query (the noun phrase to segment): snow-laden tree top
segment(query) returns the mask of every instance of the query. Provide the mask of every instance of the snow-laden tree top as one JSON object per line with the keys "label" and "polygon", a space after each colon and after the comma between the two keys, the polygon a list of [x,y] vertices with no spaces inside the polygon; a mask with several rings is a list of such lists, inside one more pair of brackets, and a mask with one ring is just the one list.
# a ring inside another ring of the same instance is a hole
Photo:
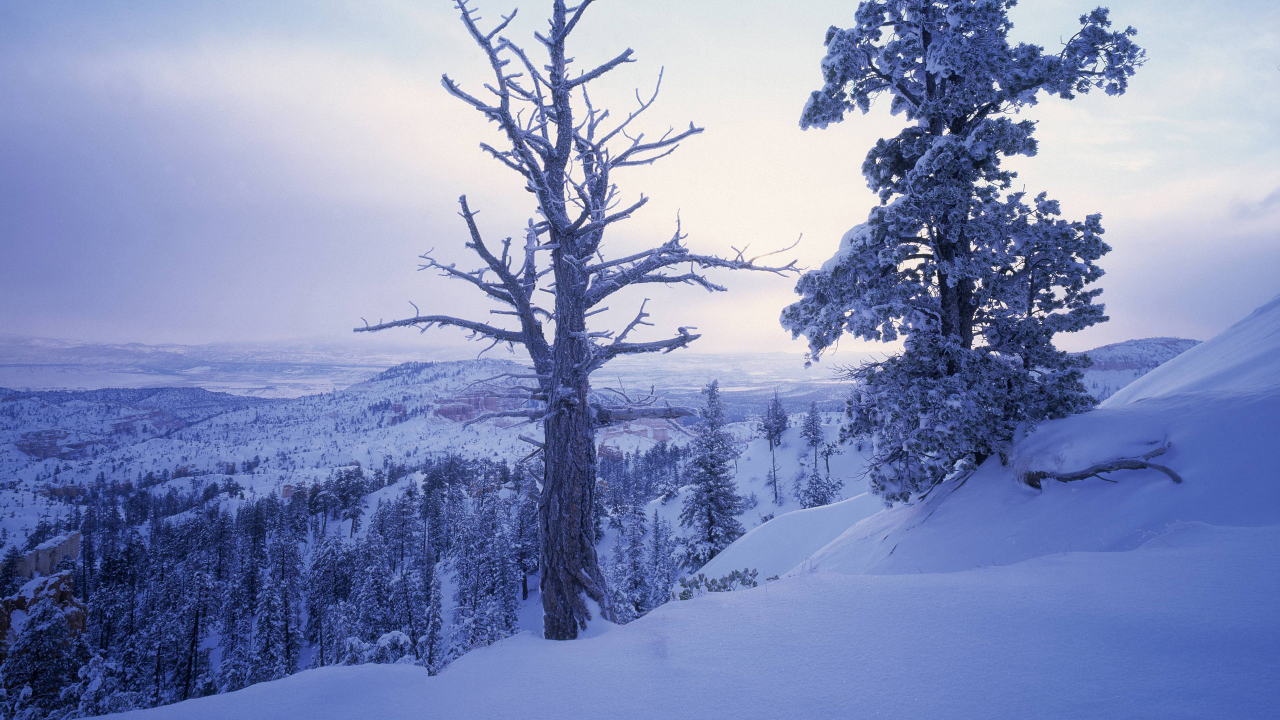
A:
{"label": "snow-laden tree top", "polygon": [[892,95],[891,110],[933,128],[939,124],[951,134],[964,135],[994,114],[1006,113],[1036,102],[1036,96],[1043,91],[1068,99],[1097,87],[1112,95],[1123,93],[1144,54],[1131,39],[1136,30],[1110,31],[1108,9],[1100,7],[1080,18],[1081,28],[1057,54],[1046,54],[1042,47],[1023,43],[1011,46],[1007,35],[1012,26],[1007,14],[1017,0],[877,0],[860,3],[851,29],[829,28],[826,40],[827,54],[822,63],[825,86],[812,94],[802,116],[801,127],[821,127],[842,120],[846,111],[855,107],[867,113],[875,97],[885,91]]}

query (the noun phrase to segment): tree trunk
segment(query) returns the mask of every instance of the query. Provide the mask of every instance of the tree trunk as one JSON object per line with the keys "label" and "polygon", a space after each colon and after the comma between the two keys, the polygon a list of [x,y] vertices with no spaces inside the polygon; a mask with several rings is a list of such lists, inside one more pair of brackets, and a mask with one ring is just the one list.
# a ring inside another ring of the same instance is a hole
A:
{"label": "tree trunk", "polygon": [[586,337],[585,305],[581,292],[587,284],[574,263],[565,261],[563,248],[553,253],[557,284],[556,307],[557,326],[552,378],[544,427],[545,477],[538,510],[541,533],[541,588],[544,613],[544,636],[548,639],[574,639],[590,617],[583,595],[596,600],[607,619],[612,619],[606,585],[597,561],[593,512],[596,474],[595,423],[589,404],[589,374],[581,370],[590,362],[592,349]]}
{"label": "tree trunk", "polygon": [[595,552],[595,531],[593,519],[595,472],[595,453],[592,429],[573,429],[590,423],[589,413],[584,409],[560,413],[546,422],[547,474],[539,506],[539,518],[543,540],[541,554],[542,573],[541,586],[544,614],[544,636],[549,639],[574,639],[580,628],[585,629],[589,614],[583,598],[584,594],[599,603],[603,612],[608,613],[609,604],[604,581]]}
{"label": "tree trunk", "polygon": [[572,385],[566,383],[556,386],[572,394],[561,398],[556,411],[544,423],[546,471],[543,490],[539,502],[539,520],[541,532],[541,589],[544,612],[544,636],[548,639],[566,640],[575,638],[590,617],[583,595],[596,600],[607,619],[610,608],[605,582],[597,561],[593,515],[596,465],[593,424],[587,404],[587,381],[585,376]]}
{"label": "tree trunk", "polygon": [[781,505],[778,472],[777,474],[776,454],[775,447],[771,438],[769,442],[771,454],[771,478],[773,486],[775,505]]}

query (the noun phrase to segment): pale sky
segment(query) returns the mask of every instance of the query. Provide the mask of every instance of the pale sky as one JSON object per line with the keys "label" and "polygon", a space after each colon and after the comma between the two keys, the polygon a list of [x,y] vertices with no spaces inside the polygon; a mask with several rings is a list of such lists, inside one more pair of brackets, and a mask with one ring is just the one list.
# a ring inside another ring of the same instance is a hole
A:
{"label": "pale sky", "polygon": [[[412,300],[425,310],[487,316],[488,307],[461,286],[417,270],[416,255],[428,250],[470,266],[455,200],[465,192],[492,238],[519,233],[532,207],[518,180],[475,147],[492,130],[439,87],[443,71],[474,87],[486,66],[446,0],[334,2],[3,2],[0,12],[0,333],[105,342],[218,342],[312,338],[347,342],[456,344],[456,331],[390,337],[350,336],[360,319],[404,317]],[[1071,102],[1047,98],[1027,116],[1039,121],[1040,155],[1015,162],[1027,190],[1059,198],[1068,219],[1101,211],[1113,252],[1102,260],[1110,323],[1058,342],[1070,350],[1155,334],[1206,339],[1280,292],[1280,5],[1272,0],[1110,2],[1115,24],[1135,26],[1150,57],[1125,96],[1088,95]],[[849,24],[856,3],[846,0],[799,2],[599,0],[578,32],[574,53],[584,66],[632,46],[640,61],[612,75],[598,96],[621,111],[665,68],[664,93],[645,127],[657,132],[694,121],[707,129],[663,163],[620,177],[624,192],[653,198],[639,217],[615,232],[608,246],[619,255],[669,238],[678,211],[692,247],[699,252],[780,248],[804,233],[795,254],[803,265],[818,266],[875,202],[858,170],[870,145],[902,127],[884,103],[827,130],[800,131],[797,118],[806,96],[821,84],[818,63],[827,26]],[[731,292],[645,288],[660,338],[681,324],[700,327],[702,352],[802,351],[777,324],[778,312],[793,299],[794,279],[721,274]],[[1055,49],[1093,4],[1071,0],[1025,0],[1016,11],[1014,37]],[[547,3],[524,2],[513,38],[529,38]],[[518,0],[477,0],[488,21]],[[641,294],[612,305],[629,317]]]}

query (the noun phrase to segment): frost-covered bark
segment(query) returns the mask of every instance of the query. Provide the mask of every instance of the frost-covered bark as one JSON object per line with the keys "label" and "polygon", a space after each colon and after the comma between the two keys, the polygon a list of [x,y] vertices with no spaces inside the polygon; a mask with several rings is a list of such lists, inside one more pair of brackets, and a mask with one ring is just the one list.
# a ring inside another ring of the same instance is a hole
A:
{"label": "frost-covered bark", "polygon": [[[667,339],[638,343],[631,334],[649,324],[644,304],[621,331],[590,329],[587,317],[607,309],[603,304],[626,286],[642,284],[692,284],[714,292],[725,289],[707,279],[703,271],[715,268],[786,272],[793,266],[766,267],[740,253],[729,258],[691,253],[679,227],[666,243],[627,256],[607,258],[603,242],[607,228],[631,216],[648,201],[645,197],[623,206],[613,174],[623,168],[650,164],[674,151],[678,143],[702,131],[693,125],[649,139],[632,125],[656,100],[656,92],[623,117],[592,104],[586,86],[633,59],[630,48],[593,69],[573,70],[567,42],[593,0],[568,7],[564,0],[554,0],[547,29],[536,36],[546,57],[535,62],[525,50],[502,35],[515,13],[483,31],[467,0],[457,0],[462,23],[487,58],[494,75],[481,94],[472,94],[445,76],[445,90],[497,124],[505,140],[501,148],[483,143],[483,151],[523,178],[523,189],[535,196],[537,214],[522,231],[523,245],[514,247],[509,237],[498,246],[487,242],[464,195],[459,201],[469,236],[467,244],[485,264],[471,273],[424,255],[424,267],[470,285],[503,308],[495,313],[512,318],[512,326],[443,315],[422,315],[356,329],[369,332],[394,327],[458,327],[495,344],[521,345],[535,368],[525,389],[528,406],[481,417],[521,417],[543,423],[544,437],[538,444],[546,467],[539,510],[541,592],[544,608],[544,636],[550,639],[573,639],[590,618],[586,598],[592,598],[608,616],[610,599],[596,555],[593,514],[596,464],[594,433],[598,427],[640,417],[678,417],[691,412],[623,401],[606,406],[591,396],[590,375],[617,356],[682,349],[700,336],[683,327]],[[548,292],[555,299],[549,308],[540,304]]]}
{"label": "frost-covered bark", "polygon": [[1089,403],[1079,379],[1083,362],[1053,348],[1055,333],[1076,331],[1105,320],[1098,289],[1086,289],[1103,274],[1095,262],[1108,251],[1099,214],[1078,222],[1061,219],[1057,201],[1012,190],[1015,173],[1002,167],[1004,157],[1035,154],[1034,122],[1011,117],[1045,92],[1067,99],[1094,89],[1121,95],[1144,55],[1131,39],[1135,30],[1111,31],[1106,8],[1081,17],[1081,29],[1055,54],[1008,39],[1010,0],[869,0],[859,5],[853,28],[828,30],[823,89],[813,93],[801,116],[803,127],[825,127],[853,109],[869,112],[873,98],[888,92],[894,112],[913,122],[894,138],[878,140],[861,169],[882,204],[842,239],[839,250],[821,269],[803,275],[796,288],[802,299],[783,311],[782,325],[808,339],[813,361],[844,333],[879,342],[906,339],[906,356],[862,368],[855,375],[861,382],[853,407],[854,426],[874,438],[873,486],[891,500],[903,500],[941,480],[962,460],[979,461],[1010,438],[1016,424],[1079,410]]}

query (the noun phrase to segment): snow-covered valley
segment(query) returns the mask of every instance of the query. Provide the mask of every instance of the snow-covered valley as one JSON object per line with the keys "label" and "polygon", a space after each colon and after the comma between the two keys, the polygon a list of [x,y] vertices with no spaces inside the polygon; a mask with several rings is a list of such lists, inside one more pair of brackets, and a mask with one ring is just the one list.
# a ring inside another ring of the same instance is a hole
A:
{"label": "snow-covered valley", "polygon": [[[1280,479],[1275,470],[1280,421],[1280,302],[1279,297],[1220,336],[1176,358],[1089,413],[1045,423],[1017,444],[1006,465],[993,457],[973,474],[949,480],[920,502],[888,509],[859,492],[857,454],[845,451],[838,473],[847,473],[843,502],[807,510],[778,508],[778,517],[753,529],[714,559],[709,576],[733,567],[782,575],[757,587],[669,603],[622,627],[596,623],[590,637],[567,643],[546,642],[530,629],[464,656],[435,677],[418,667],[368,665],[321,668],[235,692],[137,713],[144,718],[283,717],[713,717],[1271,717],[1280,696]],[[1046,480],[1039,490],[1022,481],[1031,471],[1067,471],[1168,446],[1161,459],[1183,482],[1152,470],[1125,470],[1068,483]],[[747,445],[738,469],[739,484],[769,507],[758,479],[769,453],[758,441]]]}
{"label": "snow-covered valley", "polygon": [[[768,386],[727,400],[743,420],[729,425],[739,450],[734,466],[745,534],[699,571],[709,579],[755,570],[758,586],[668,602],[624,626],[595,622],[586,638],[564,644],[540,640],[541,610],[536,584],[518,610],[517,635],[465,653],[434,676],[421,666],[370,664],[318,667],[240,690],[138,712],[140,717],[421,717],[559,717],[776,717],[780,716],[1113,717],[1202,716],[1212,708],[1234,717],[1263,717],[1276,700],[1280,635],[1280,485],[1274,471],[1274,439],[1280,430],[1280,299],[1213,340],[1175,358],[1088,413],[1045,423],[1016,445],[1005,466],[994,457],[974,473],[946,482],[921,501],[889,509],[866,490],[864,453],[852,442],[838,443],[842,413],[821,413],[823,441],[837,450],[817,462],[840,486],[836,503],[803,509],[799,491],[816,458],[801,434],[804,406],[791,403],[791,424],[772,453],[754,418]],[[189,389],[78,392],[6,391],[3,403],[4,532],[16,542],[41,520],[66,520],[75,507],[66,501],[104,477],[145,478],[151,494],[212,488],[215,506],[234,510],[240,503],[322,484],[341,468],[410,468],[410,474],[364,498],[368,508],[382,507],[427,478],[411,469],[427,458],[462,456],[508,462],[526,455],[539,430],[504,419],[467,423],[508,406],[501,388],[520,367],[497,360],[403,365],[336,392],[293,399],[242,397]],[[663,421],[628,424],[598,437],[603,457],[640,456],[661,444],[687,446],[692,426]],[[1034,488],[1019,480],[1034,470],[1067,471],[1168,446],[1162,458],[1184,482],[1147,469]],[[677,529],[687,487],[638,508]],[[606,568],[614,568],[625,541],[621,526],[609,522],[599,549]],[[1131,342],[1134,367],[1168,342]],[[442,613],[451,614],[455,577],[445,573]],[[361,537],[369,531],[338,519],[331,531]]]}

